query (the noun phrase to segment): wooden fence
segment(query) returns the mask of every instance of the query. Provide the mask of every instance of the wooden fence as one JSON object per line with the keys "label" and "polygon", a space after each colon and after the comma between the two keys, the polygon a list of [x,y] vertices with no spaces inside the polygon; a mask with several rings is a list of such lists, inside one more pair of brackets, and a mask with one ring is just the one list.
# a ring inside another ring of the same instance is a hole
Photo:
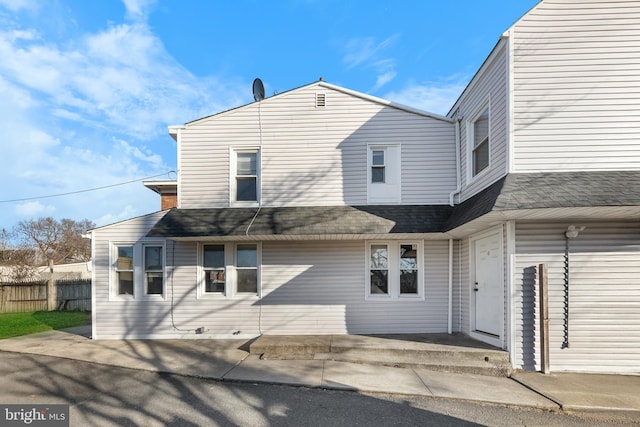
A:
{"label": "wooden fence", "polygon": [[[47,311],[47,281],[35,281],[33,282],[7,283],[0,283],[0,313],[42,311]],[[76,280],[60,280],[56,281],[57,292],[56,299],[57,301],[56,306],[58,310],[75,311],[75,310],[86,311],[91,311],[91,279],[78,279]]]}

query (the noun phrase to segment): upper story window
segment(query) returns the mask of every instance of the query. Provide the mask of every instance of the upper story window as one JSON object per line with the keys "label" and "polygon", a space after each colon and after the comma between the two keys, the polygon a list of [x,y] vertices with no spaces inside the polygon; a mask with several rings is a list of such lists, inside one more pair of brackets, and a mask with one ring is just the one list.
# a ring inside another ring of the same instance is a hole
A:
{"label": "upper story window", "polygon": [[236,201],[257,201],[257,183],[258,179],[257,166],[257,152],[247,152],[241,151],[236,153]]}
{"label": "upper story window", "polygon": [[472,176],[475,176],[484,170],[489,166],[490,159],[489,146],[489,107],[486,107],[474,120],[472,124],[472,141],[473,141],[471,161],[472,161]]}
{"label": "upper story window", "polygon": [[385,150],[373,150],[372,153],[371,178],[371,183],[385,183]]}

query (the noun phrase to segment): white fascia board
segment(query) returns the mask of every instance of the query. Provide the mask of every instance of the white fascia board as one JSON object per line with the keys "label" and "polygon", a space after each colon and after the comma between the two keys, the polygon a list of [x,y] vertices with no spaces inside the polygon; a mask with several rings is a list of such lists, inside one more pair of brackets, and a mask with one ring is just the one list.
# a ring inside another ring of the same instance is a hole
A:
{"label": "white fascia board", "polygon": [[169,126],[168,127],[168,132],[171,137],[177,142],[178,134],[180,130],[185,129],[185,125],[171,125]]}
{"label": "white fascia board", "polygon": [[453,119],[408,106],[390,101],[385,99],[366,94],[342,87],[331,84],[324,81],[321,81],[316,83],[320,86],[345,93],[359,98],[380,104],[423,116],[447,122],[448,123],[454,123]]}

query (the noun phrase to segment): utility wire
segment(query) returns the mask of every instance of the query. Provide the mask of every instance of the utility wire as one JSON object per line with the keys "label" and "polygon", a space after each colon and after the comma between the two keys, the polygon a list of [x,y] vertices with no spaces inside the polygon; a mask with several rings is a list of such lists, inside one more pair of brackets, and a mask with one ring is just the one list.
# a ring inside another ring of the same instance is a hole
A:
{"label": "utility wire", "polygon": [[6,200],[0,200],[0,204],[3,203],[10,203],[27,201],[64,196],[77,194],[94,191],[120,186],[142,181],[153,178],[155,178],[177,172],[172,170],[161,174],[146,177],[138,179],[125,182],[87,189],[57,194],[34,197],[16,199]]}

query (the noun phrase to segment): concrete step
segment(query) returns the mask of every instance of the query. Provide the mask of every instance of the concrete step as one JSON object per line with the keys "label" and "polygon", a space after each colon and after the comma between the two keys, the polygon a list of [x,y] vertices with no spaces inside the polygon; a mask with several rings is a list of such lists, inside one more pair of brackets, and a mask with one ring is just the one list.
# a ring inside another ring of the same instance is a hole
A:
{"label": "concrete step", "polygon": [[510,366],[508,353],[462,335],[454,336],[443,334],[413,334],[407,335],[364,336],[359,335],[307,336],[261,336],[250,345],[250,353],[261,355],[261,359],[310,359],[344,361],[348,362],[411,368],[422,368],[444,372],[467,373],[494,376],[510,376]]}

